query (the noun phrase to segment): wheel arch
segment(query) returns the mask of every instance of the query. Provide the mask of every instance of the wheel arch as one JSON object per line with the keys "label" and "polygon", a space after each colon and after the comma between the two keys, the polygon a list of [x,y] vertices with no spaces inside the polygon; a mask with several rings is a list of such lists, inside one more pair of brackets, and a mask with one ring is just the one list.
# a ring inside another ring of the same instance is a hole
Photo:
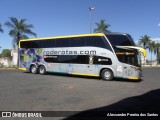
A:
{"label": "wheel arch", "polygon": [[31,72],[31,68],[33,65],[36,66],[37,69],[38,67],[35,63],[31,63],[29,69]]}

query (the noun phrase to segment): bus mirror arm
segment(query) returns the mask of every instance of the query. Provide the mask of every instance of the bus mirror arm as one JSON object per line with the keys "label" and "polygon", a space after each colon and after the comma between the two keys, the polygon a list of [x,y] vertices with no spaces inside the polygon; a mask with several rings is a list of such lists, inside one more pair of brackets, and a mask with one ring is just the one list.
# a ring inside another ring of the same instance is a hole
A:
{"label": "bus mirror arm", "polygon": [[146,57],[146,50],[144,49],[140,50],[139,51],[144,55],[142,56]]}

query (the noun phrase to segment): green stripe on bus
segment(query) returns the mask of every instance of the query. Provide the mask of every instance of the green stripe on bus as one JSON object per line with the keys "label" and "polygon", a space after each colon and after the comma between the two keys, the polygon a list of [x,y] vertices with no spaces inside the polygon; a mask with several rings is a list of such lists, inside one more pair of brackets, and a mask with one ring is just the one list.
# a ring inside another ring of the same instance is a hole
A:
{"label": "green stripe on bus", "polygon": [[65,72],[61,72],[51,71],[47,71],[47,72],[59,74],[69,74]]}
{"label": "green stripe on bus", "polygon": [[113,76],[116,78],[122,78],[124,77],[118,76]]}

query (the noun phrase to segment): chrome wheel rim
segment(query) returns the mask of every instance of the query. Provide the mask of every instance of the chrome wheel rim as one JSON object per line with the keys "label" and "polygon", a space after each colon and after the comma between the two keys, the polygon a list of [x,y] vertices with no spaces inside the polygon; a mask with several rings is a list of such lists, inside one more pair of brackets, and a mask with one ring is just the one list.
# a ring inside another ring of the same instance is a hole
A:
{"label": "chrome wheel rim", "polygon": [[35,73],[36,71],[36,67],[34,65],[32,68],[32,73]]}
{"label": "chrome wheel rim", "polygon": [[111,77],[111,73],[107,71],[104,73],[104,77],[106,78],[110,78]]}
{"label": "chrome wheel rim", "polygon": [[44,73],[44,68],[40,68],[40,73]]}

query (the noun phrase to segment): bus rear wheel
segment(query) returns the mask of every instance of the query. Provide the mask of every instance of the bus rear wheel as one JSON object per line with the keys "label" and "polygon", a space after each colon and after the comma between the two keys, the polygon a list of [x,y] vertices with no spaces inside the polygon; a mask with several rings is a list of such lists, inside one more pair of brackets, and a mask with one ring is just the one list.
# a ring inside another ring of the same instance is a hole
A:
{"label": "bus rear wheel", "polygon": [[102,70],[101,74],[101,78],[106,81],[110,81],[113,80],[113,72],[109,69],[105,69],[103,70]]}
{"label": "bus rear wheel", "polygon": [[40,67],[39,65],[39,73],[43,75],[47,73],[46,72],[45,66],[41,65]]}
{"label": "bus rear wheel", "polygon": [[30,69],[31,73],[36,74],[37,72],[37,67],[34,65],[32,65]]}

